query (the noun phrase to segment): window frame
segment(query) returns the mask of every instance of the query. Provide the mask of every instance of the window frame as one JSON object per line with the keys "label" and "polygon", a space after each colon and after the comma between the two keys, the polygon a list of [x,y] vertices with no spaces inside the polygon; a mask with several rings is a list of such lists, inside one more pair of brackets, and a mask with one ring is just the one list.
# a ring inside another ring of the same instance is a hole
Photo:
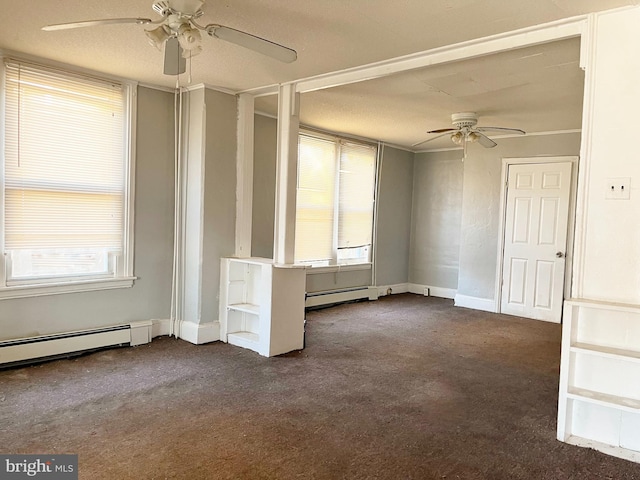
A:
{"label": "window frame", "polygon": [[0,51],[0,114],[4,126],[5,110],[5,95],[6,81],[5,62],[10,61],[73,76],[93,78],[102,81],[115,82],[122,86],[124,97],[123,159],[124,163],[123,233],[122,256],[116,263],[113,276],[62,276],[43,279],[7,281],[7,257],[4,251],[5,217],[5,128],[0,128],[0,300],[29,297],[132,287],[136,278],[133,273],[134,259],[135,151],[135,140],[137,112],[137,82],[95,73],[63,65],[20,57],[3,55]]}
{"label": "window frame", "polygon": [[[380,150],[380,145],[374,141],[365,139],[338,135],[309,128],[301,127],[298,133],[298,145],[302,136],[313,137],[322,140],[334,142],[336,146],[335,160],[336,174],[334,180],[335,185],[334,198],[334,212],[332,237],[332,258],[329,264],[324,264],[320,262],[294,260],[295,264],[307,267],[309,274],[347,271],[368,270],[373,267],[375,255],[375,236],[377,221],[378,169]],[[342,144],[355,144],[373,148],[375,152],[373,168],[373,193],[371,242],[368,262],[348,262],[338,263],[338,255],[339,203],[340,165]],[[296,211],[298,207],[296,203]]]}

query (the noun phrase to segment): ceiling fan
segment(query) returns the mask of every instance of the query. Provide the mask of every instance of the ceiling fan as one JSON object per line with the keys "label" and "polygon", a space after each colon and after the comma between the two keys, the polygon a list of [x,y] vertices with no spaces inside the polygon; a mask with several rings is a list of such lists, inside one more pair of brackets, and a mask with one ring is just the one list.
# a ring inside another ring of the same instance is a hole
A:
{"label": "ceiling fan", "polygon": [[202,51],[202,42],[201,31],[213,37],[241,46],[286,63],[291,63],[297,59],[296,51],[287,47],[237,29],[217,24],[200,25],[197,21],[204,13],[202,9],[206,0],[161,0],[152,4],[152,8],[161,18],[154,21],[148,18],[117,18],[82,21],[48,25],[41,29],[48,31],[62,30],[102,25],[119,24],[157,25],[155,28],[145,30],[150,44],[161,50],[164,45],[165,55],[164,73],[168,75],[177,75],[186,72],[186,59],[198,54]]}
{"label": "ceiling fan", "polygon": [[432,137],[414,144],[411,146],[415,147],[450,134],[451,139],[455,144],[463,146],[463,159],[466,158],[467,150],[467,144],[477,142],[486,148],[494,148],[497,144],[487,136],[487,132],[509,133],[513,134],[524,135],[525,131],[515,128],[493,127],[476,127],[478,120],[478,115],[474,112],[452,113],[451,118],[453,128],[446,128],[438,129],[427,132],[429,134],[439,134]]}

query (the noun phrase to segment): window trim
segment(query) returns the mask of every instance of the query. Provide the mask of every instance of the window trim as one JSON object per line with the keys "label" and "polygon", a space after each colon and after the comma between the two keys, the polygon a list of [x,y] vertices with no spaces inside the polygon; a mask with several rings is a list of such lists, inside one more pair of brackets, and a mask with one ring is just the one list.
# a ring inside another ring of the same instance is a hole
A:
{"label": "window trim", "polygon": [[[102,81],[115,81],[122,85],[125,99],[124,134],[125,149],[123,153],[125,165],[123,215],[123,250],[122,261],[116,263],[116,270],[113,277],[88,277],[84,279],[71,279],[60,277],[59,281],[49,278],[29,283],[20,282],[7,286],[6,254],[0,251],[0,300],[102,290],[106,290],[132,287],[136,278],[133,273],[134,259],[134,227],[136,140],[137,108],[137,90],[138,82],[94,73],[64,65],[25,58],[5,55],[0,50],[0,116],[5,119],[5,90],[6,86],[5,59],[28,64],[45,69],[52,69],[73,75],[97,78]],[[0,132],[0,249],[4,244],[4,175],[5,129],[1,127]]]}
{"label": "window trim", "polygon": [[[314,265],[313,261],[294,261],[295,265],[307,268],[307,274],[319,273],[330,273],[342,271],[372,270],[375,256],[375,248],[377,220],[378,182],[378,173],[380,154],[380,145],[374,141],[357,137],[351,137],[344,135],[336,134],[311,127],[301,126],[298,133],[298,143],[301,136],[314,137],[323,140],[334,142],[339,146],[336,152],[336,160],[339,170],[340,154],[340,144],[345,143],[357,144],[374,148],[376,152],[374,162],[374,189],[373,198],[371,244],[369,260],[364,262],[354,263],[338,263],[337,256],[338,246],[338,197],[339,193],[336,186],[334,204],[335,202],[334,216],[333,237],[333,257],[331,261],[335,262],[328,265]],[[336,175],[335,181],[336,185],[339,183],[339,175]]]}

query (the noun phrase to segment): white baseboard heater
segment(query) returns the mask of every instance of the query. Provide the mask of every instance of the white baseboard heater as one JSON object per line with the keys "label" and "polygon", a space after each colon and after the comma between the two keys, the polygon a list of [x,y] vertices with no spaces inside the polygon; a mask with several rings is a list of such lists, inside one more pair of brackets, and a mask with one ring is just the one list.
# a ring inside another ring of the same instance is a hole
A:
{"label": "white baseboard heater", "polygon": [[314,307],[334,304],[363,299],[373,300],[377,300],[378,296],[378,291],[377,287],[360,287],[355,288],[321,292],[307,293],[305,303],[305,308]]}
{"label": "white baseboard heater", "polygon": [[114,346],[131,345],[131,325],[126,325],[112,327],[35,337],[30,338],[4,341],[0,341],[0,367],[5,367],[49,359],[90,350]]}

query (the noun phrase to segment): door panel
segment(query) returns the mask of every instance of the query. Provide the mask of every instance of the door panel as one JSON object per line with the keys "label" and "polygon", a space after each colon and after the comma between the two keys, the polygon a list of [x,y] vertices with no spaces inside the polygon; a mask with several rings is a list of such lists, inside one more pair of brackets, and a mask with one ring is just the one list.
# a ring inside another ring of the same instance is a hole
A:
{"label": "door panel", "polygon": [[501,312],[550,321],[559,322],[562,308],[567,230],[572,162],[563,163],[517,164],[509,166],[505,222],[502,295],[501,300]]}

